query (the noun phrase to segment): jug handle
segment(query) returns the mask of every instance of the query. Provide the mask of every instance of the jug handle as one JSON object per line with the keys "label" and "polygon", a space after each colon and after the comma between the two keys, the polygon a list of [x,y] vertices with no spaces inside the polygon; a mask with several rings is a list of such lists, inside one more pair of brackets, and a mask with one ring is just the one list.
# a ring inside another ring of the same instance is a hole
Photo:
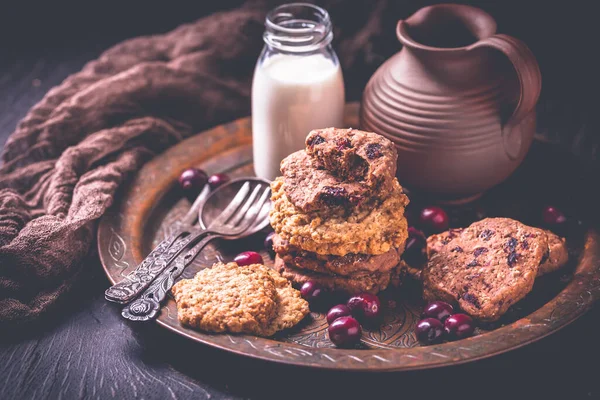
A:
{"label": "jug handle", "polygon": [[524,118],[528,116],[535,106],[539,97],[541,89],[541,75],[538,64],[531,50],[520,40],[510,36],[502,34],[498,34],[479,41],[469,47],[469,50],[484,47],[492,48],[501,52],[508,57],[514,68],[520,85],[520,96],[516,107],[512,114],[502,126],[503,141],[506,154],[512,159],[518,158],[521,152],[523,137],[518,125]]}

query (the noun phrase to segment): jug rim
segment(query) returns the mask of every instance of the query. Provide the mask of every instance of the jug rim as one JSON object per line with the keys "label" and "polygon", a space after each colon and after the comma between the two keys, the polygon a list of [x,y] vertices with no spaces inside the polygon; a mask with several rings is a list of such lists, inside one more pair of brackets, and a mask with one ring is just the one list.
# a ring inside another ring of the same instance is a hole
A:
{"label": "jug rim", "polygon": [[[420,50],[442,52],[455,52],[466,51],[479,41],[488,37],[492,36],[496,33],[497,25],[495,19],[483,9],[467,5],[461,4],[444,3],[425,7],[418,10],[406,19],[398,21],[397,26],[396,33],[399,40],[404,46],[414,49]],[[424,24],[430,18],[432,14],[440,11],[448,13],[460,20],[464,23],[476,39],[475,41],[467,45],[454,47],[438,47],[429,45],[419,42],[412,37],[410,33],[410,27],[418,26]]]}

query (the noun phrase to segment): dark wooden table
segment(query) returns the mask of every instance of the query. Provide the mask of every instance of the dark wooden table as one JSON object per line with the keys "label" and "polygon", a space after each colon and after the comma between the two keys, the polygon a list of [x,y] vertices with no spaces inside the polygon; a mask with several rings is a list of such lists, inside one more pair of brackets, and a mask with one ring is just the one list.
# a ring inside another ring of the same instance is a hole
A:
{"label": "dark wooden table", "polygon": [[[417,372],[380,374],[346,374],[300,369],[245,359],[189,342],[152,325],[131,325],[121,319],[117,309],[103,300],[103,292],[109,283],[93,253],[86,263],[81,282],[57,313],[52,313],[26,332],[11,336],[0,343],[0,399],[77,398],[146,398],[169,399],[191,398],[208,399],[249,398],[364,398],[497,398],[600,398],[600,307],[596,307],[582,318],[554,335],[515,351],[478,362],[451,368]],[[124,16],[112,31],[99,22],[90,22],[91,30],[104,26],[103,35],[72,35],[73,31],[86,32],[85,23],[65,17],[59,40],[54,38],[51,47],[43,32],[54,24],[43,18],[43,12],[37,13],[22,27],[17,20],[2,31],[2,44],[10,41],[9,33],[23,35],[38,23],[41,27],[36,35],[22,36],[22,46],[8,46],[0,63],[0,143],[4,142],[19,120],[48,90],[112,44],[132,35],[165,31],[184,21],[198,18],[202,13],[186,15],[156,8],[152,17],[131,27]],[[580,98],[547,100],[560,91],[567,97],[579,90],[561,79],[558,72],[542,107],[553,107],[545,126],[560,124],[560,129],[567,130],[567,141],[584,127],[588,130],[597,126],[597,109]],[[572,82],[592,97],[593,90],[575,77]],[[594,158],[598,141],[596,137],[584,158]],[[589,73],[593,70],[583,59],[580,73]],[[9,24],[10,16],[1,19]],[[569,125],[575,117],[578,123]]]}

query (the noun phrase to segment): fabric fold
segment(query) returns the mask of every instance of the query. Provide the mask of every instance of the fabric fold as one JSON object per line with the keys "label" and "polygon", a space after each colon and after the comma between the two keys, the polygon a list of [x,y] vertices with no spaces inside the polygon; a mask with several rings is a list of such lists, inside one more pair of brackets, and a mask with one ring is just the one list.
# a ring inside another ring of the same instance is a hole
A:
{"label": "fabric fold", "polygon": [[249,90],[255,59],[262,46],[260,35],[264,14],[259,10],[238,9],[234,11],[215,14],[165,34],[127,40],[109,50],[52,90],[29,112],[9,139],[2,154],[3,164],[0,168],[0,323],[16,323],[31,320],[49,308],[68,290],[95,238],[96,222],[113,203],[115,194],[148,160],[191,134],[234,118],[249,114]]}

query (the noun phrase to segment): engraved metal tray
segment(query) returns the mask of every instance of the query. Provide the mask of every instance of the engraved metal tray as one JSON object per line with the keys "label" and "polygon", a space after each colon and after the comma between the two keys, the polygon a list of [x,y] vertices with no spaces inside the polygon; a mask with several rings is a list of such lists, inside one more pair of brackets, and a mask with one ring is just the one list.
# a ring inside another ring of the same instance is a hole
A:
{"label": "engraved metal tray", "polygon": [[[315,311],[296,327],[269,339],[246,335],[208,334],[184,327],[178,322],[175,301],[169,297],[157,321],[160,325],[194,341],[246,356],[272,361],[310,367],[346,370],[369,370],[373,371],[421,369],[463,363],[505,352],[537,340],[562,328],[586,312],[600,296],[600,235],[584,220],[582,225],[567,236],[570,252],[570,263],[566,268],[538,279],[532,292],[523,300],[515,305],[499,322],[478,327],[475,336],[458,341],[429,346],[420,346],[413,332],[422,308],[419,283],[408,280],[400,289],[386,291],[381,295],[385,310],[384,323],[376,328],[364,329],[362,344],[355,349],[336,349],[328,339],[324,315]],[[175,182],[182,169],[194,166],[202,168],[209,173],[225,172],[235,177],[252,175],[251,122],[247,117],[198,134],[173,147],[144,166],[102,220],[98,229],[99,254],[106,273],[112,283],[119,281],[137,265],[155,244],[169,233],[170,222],[185,212],[190,203],[178,196]],[[552,201],[570,214],[586,215],[586,209],[593,203],[582,182],[591,182],[579,168],[559,159],[552,145],[536,141],[524,163],[508,181],[488,192],[475,204],[450,208],[452,225],[457,228],[485,215],[513,217],[534,226],[542,204]],[[219,260],[228,261],[241,251],[251,250],[260,251],[266,263],[271,265],[272,259],[262,248],[263,232],[241,241],[221,241],[207,247],[182,276],[186,278]],[[346,109],[347,126],[358,127],[357,104],[351,104]],[[556,188],[557,174],[565,175],[560,191]],[[575,170],[579,179],[568,179]]]}

